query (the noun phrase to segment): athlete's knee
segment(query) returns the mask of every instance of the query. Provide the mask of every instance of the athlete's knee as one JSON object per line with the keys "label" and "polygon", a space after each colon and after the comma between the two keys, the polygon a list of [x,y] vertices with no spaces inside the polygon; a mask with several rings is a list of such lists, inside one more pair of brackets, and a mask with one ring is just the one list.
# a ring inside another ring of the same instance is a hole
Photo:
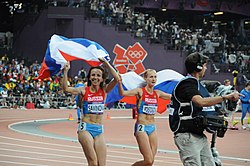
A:
{"label": "athlete's knee", "polygon": [[153,158],[148,158],[150,159],[145,159],[144,162],[145,166],[152,166],[154,162]]}
{"label": "athlete's knee", "polygon": [[89,166],[98,166],[98,161],[93,160],[89,160],[88,163]]}
{"label": "athlete's knee", "polygon": [[86,156],[88,162],[88,166],[98,166],[98,161],[96,157],[87,155]]}

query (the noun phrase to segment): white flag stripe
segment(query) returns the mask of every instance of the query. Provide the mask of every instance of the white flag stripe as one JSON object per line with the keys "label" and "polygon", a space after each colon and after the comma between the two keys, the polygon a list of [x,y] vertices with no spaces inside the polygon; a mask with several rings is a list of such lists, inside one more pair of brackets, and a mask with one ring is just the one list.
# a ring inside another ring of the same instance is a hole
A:
{"label": "white flag stripe", "polygon": [[173,80],[179,80],[183,78],[184,76],[177,72],[173,70],[169,69],[164,69],[166,70],[162,70],[158,72],[157,73],[157,80],[156,85],[157,85],[163,82]]}
{"label": "white flag stripe", "polygon": [[[144,78],[132,71],[124,74],[121,74],[123,85],[129,90],[134,89],[140,87],[142,87],[146,85]],[[173,70],[169,69],[164,69],[166,70],[162,70],[158,72],[157,73],[157,80],[156,85],[157,85],[163,82],[175,80],[177,81],[183,78],[184,76],[177,72]]]}

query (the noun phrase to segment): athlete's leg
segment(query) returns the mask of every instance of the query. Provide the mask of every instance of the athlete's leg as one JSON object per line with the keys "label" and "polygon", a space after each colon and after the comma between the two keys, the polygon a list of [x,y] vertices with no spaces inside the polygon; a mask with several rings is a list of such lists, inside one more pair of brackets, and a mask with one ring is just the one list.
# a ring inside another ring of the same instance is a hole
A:
{"label": "athlete's leg", "polygon": [[244,119],[246,115],[247,111],[247,105],[246,104],[242,104],[242,113],[241,120],[242,128],[245,129],[244,123]]}
{"label": "athlete's leg", "polygon": [[81,117],[81,111],[80,107],[77,107],[77,113],[78,123],[80,123]]}
{"label": "athlete's leg", "polygon": [[144,160],[140,161],[137,162],[132,165],[133,166],[152,166],[154,158],[154,155],[151,148],[148,135],[147,136],[146,132],[136,132],[136,134],[135,134],[137,142],[139,146],[139,149],[141,153],[143,156]]}
{"label": "athlete's leg", "polygon": [[104,139],[104,135],[102,134],[99,135],[94,138],[94,146],[96,151],[98,163],[98,166],[105,166],[106,164],[106,157],[107,153],[106,144]]}
{"label": "athlete's leg", "polygon": [[152,150],[153,156],[153,161],[157,152],[158,144],[157,132],[155,131],[153,132],[149,135],[149,137],[150,145]]}
{"label": "athlete's leg", "polygon": [[79,131],[78,134],[78,139],[81,145],[88,162],[88,165],[91,166],[98,166],[98,162],[97,157],[94,146],[94,140],[90,133],[84,130],[83,131]]}
{"label": "athlete's leg", "polygon": [[248,104],[247,111],[248,115],[247,126],[250,130],[250,104]]}

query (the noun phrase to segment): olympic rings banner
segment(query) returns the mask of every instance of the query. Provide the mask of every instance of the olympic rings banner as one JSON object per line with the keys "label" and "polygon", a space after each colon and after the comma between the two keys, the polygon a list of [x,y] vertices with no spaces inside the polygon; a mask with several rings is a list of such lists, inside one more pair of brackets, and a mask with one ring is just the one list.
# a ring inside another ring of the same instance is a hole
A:
{"label": "olympic rings banner", "polygon": [[133,46],[129,46],[127,49],[127,50],[118,44],[116,44],[113,50],[113,51],[116,55],[116,56],[113,62],[114,67],[118,70],[121,75],[130,71],[133,71],[139,75],[143,73],[145,70],[145,66],[144,68],[143,62],[147,55],[147,53],[145,49],[143,48],[139,42],[136,42]]}

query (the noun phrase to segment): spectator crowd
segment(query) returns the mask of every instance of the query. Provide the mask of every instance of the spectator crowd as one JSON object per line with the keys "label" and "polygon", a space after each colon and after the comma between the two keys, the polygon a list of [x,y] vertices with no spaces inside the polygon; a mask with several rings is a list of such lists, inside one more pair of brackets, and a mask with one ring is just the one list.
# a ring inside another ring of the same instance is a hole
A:
{"label": "spectator crowd", "polygon": [[[202,27],[188,27],[187,25],[179,24],[175,21],[171,20],[163,20],[154,15],[137,11],[127,2],[120,4],[116,1],[104,0],[92,0],[88,1],[84,1],[84,4],[87,8],[89,19],[96,17],[105,25],[111,26],[115,26],[118,31],[127,31],[137,38],[145,38],[150,43],[158,43],[163,44],[165,49],[179,50],[188,52],[188,54],[194,52],[200,52],[210,57],[210,58],[214,64],[214,71],[231,72],[237,70],[244,74],[250,74],[250,49],[249,45],[250,41],[246,40],[243,41],[234,25],[232,25],[228,28],[217,21],[204,21]],[[216,66],[221,69],[216,70]]]}
{"label": "spectator crowd", "polygon": [[[23,59],[19,61],[17,58],[13,59],[8,59],[10,58],[6,55],[0,58],[0,108],[26,108],[27,103],[33,104],[35,108],[76,108],[73,96],[64,93],[60,86],[60,76],[55,76],[48,79],[41,80],[35,78],[38,76],[38,72],[41,66],[37,61],[33,62],[32,65],[28,66]],[[73,86],[77,83],[78,75],[73,78],[69,78],[69,84]],[[85,72],[83,68],[79,72],[79,77],[85,76]]]}

